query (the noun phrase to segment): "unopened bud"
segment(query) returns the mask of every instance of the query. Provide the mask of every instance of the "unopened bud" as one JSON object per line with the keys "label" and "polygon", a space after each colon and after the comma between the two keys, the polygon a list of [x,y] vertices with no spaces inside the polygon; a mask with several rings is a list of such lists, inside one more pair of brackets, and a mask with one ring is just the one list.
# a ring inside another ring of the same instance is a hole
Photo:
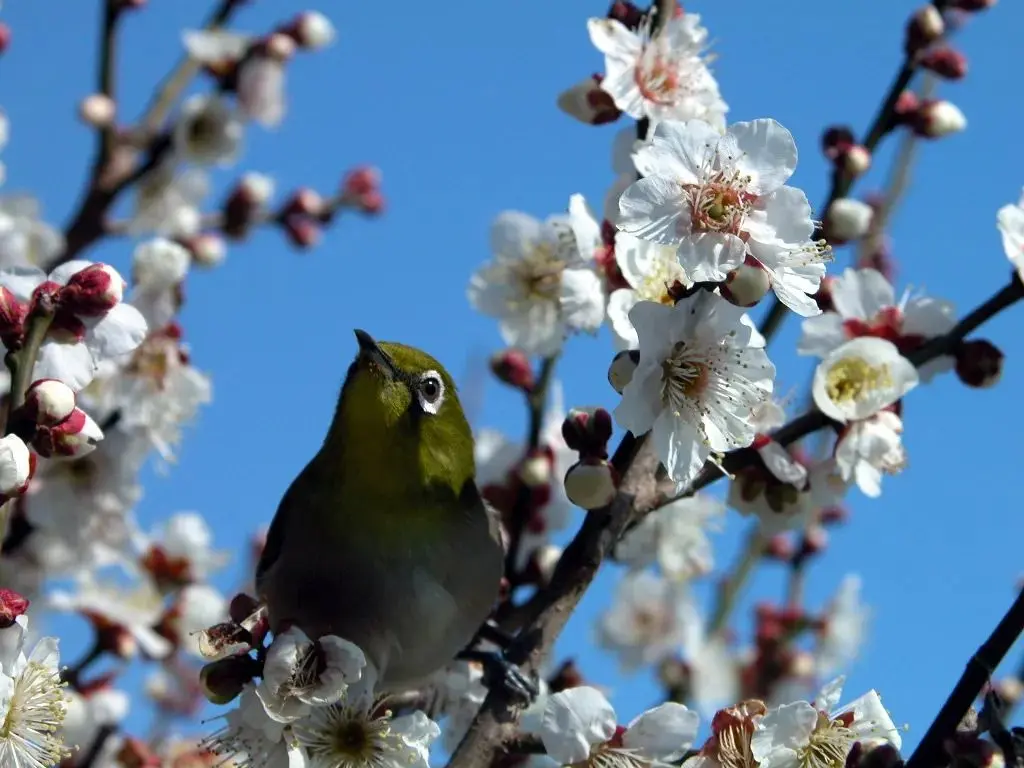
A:
{"label": "unopened bud", "polygon": [[955,361],[955,371],[960,380],[968,386],[979,388],[987,388],[995,385],[1001,378],[1004,356],[1000,349],[987,340],[981,339],[962,342],[956,350]]}
{"label": "unopened bud", "polygon": [[80,119],[89,126],[100,128],[110,126],[116,117],[116,104],[110,96],[100,93],[96,93],[83,98],[79,104],[78,114]]}
{"label": "unopened bud", "polygon": [[35,435],[32,440],[32,446],[40,456],[47,458],[57,456],[81,458],[94,450],[103,437],[103,433],[98,424],[81,409],[76,407],[67,418],[60,423],[52,426],[39,425]]}
{"label": "unopened bud", "polygon": [[236,189],[245,202],[254,207],[263,207],[268,203],[274,192],[274,181],[270,176],[255,172],[248,172],[242,176]]}
{"label": "unopened bud", "polygon": [[608,371],[608,382],[617,393],[621,394],[632,379],[639,362],[639,352],[635,350],[623,350],[616,354],[612,361]]}
{"label": "unopened bud", "polygon": [[211,233],[203,233],[187,239],[183,244],[189,250],[194,264],[206,268],[216,267],[222,263],[226,256],[226,243],[219,235]]}
{"label": "unopened bud", "polygon": [[828,541],[828,534],[824,527],[820,525],[811,525],[805,530],[797,557],[803,559],[814,556],[822,552],[827,547]]}
{"label": "unopened bud", "polygon": [[568,659],[562,663],[548,680],[548,687],[551,693],[556,693],[566,689],[580,686],[584,684],[584,680],[583,676],[574,660]]}
{"label": "unopened bud", "polygon": [[0,629],[5,629],[13,625],[17,617],[26,613],[30,604],[30,601],[15,591],[5,588],[0,588]]}
{"label": "unopened bud", "polygon": [[756,305],[767,293],[771,288],[771,277],[760,262],[748,254],[743,263],[728,273],[725,281],[719,285],[722,297],[734,305],[741,307],[751,307]]}
{"label": "unopened bud", "polygon": [[371,166],[359,166],[349,171],[345,176],[342,183],[341,195],[344,203],[351,207],[355,207],[368,214],[375,214],[381,212],[384,202],[381,190],[381,175],[379,169]]}
{"label": "unopened bud", "polygon": [[531,451],[520,463],[517,469],[517,474],[520,480],[529,488],[537,488],[548,485],[550,483],[554,457],[552,451],[548,448],[538,448]]}
{"label": "unopened bud", "polygon": [[828,127],[823,133],[821,141],[823,154],[829,159],[835,161],[851,147],[857,142],[851,129],[846,126],[840,125]]}
{"label": "unopened bud", "polygon": [[856,178],[867,172],[871,166],[872,158],[871,152],[865,147],[858,144],[851,145],[841,156],[839,167],[848,175],[852,178]]}
{"label": "unopened bud", "polygon": [[325,207],[325,202],[323,198],[317,191],[310,188],[301,188],[296,190],[286,205],[286,211],[291,214],[298,214],[318,218],[323,214]]}
{"label": "unopened bud", "polygon": [[607,458],[607,444],[612,434],[613,426],[610,414],[604,408],[577,408],[571,410],[563,421],[562,434],[567,446],[572,450],[579,452],[582,457]]}
{"label": "unopened bud", "polygon": [[770,559],[787,562],[793,559],[796,550],[790,538],[782,534],[777,534],[769,539],[768,543],[764,550],[764,556]]}
{"label": "unopened bud", "polygon": [[60,307],[76,316],[96,318],[104,316],[121,301],[126,284],[120,274],[110,265],[95,263],[73,274],[61,290],[59,296]]}
{"label": "unopened bud", "polygon": [[27,391],[24,405],[27,414],[40,425],[53,426],[62,422],[70,417],[76,406],[76,399],[74,391],[65,383],[56,379],[41,379],[31,384]]}
{"label": "unopened bud", "polygon": [[950,102],[943,100],[930,100],[923,102],[911,119],[911,126],[916,134],[928,138],[939,138],[963,131],[967,125],[966,118],[960,109]]}
{"label": "unopened bud", "polygon": [[322,229],[314,220],[304,216],[292,215],[286,218],[283,228],[288,239],[296,248],[307,249],[319,244],[322,236]]}
{"label": "unopened bud", "polygon": [[946,79],[953,80],[960,80],[966,76],[968,69],[967,59],[962,53],[950,47],[944,46],[929,50],[919,60],[920,66]]}
{"label": "unopened bud", "polygon": [[263,47],[267,56],[280,62],[288,61],[294,54],[296,47],[296,42],[291,36],[281,33],[275,32],[266,38]]}
{"label": "unopened bud", "polygon": [[336,31],[330,20],[324,14],[314,11],[307,11],[299,14],[288,27],[287,32],[299,47],[309,50],[316,50],[327,46],[333,41],[336,35]]}
{"label": "unopened bud", "polygon": [[204,696],[212,703],[219,705],[225,705],[239,696],[247,683],[252,681],[259,669],[259,663],[245,653],[208,663],[200,669],[200,682]]}
{"label": "unopened bud", "polygon": [[229,196],[224,206],[223,233],[232,238],[242,238],[247,232],[257,211],[265,207],[273,195],[274,183],[270,177],[259,173],[251,172],[244,174]]}
{"label": "unopened bud", "polygon": [[622,112],[616,106],[611,96],[601,88],[602,76],[596,74],[582,80],[559,95],[557,99],[557,105],[564,113],[585,124],[592,125],[601,125],[613,122],[621,116]]}
{"label": "unopened bud", "polygon": [[945,31],[945,25],[940,11],[930,3],[923,6],[913,13],[907,23],[905,42],[905,50],[908,55],[916,53],[942,37]]}
{"label": "unopened bud", "polygon": [[975,12],[988,9],[996,5],[997,0],[954,0],[950,4],[951,8],[969,12]]}
{"label": "unopened bud", "polygon": [[616,0],[612,4],[608,12],[607,17],[618,21],[630,29],[636,29],[640,26],[644,19],[645,14],[641,9],[632,3],[625,0]]}
{"label": "unopened bud", "polygon": [[247,652],[252,646],[250,633],[234,622],[224,622],[210,627],[197,634],[197,645],[199,653],[203,658],[210,660],[219,660]]}
{"label": "unopened bud", "polygon": [[0,22],[0,55],[6,52],[10,46],[12,38],[12,33],[10,28],[7,24]]}
{"label": "unopened bud", "polygon": [[617,493],[617,480],[614,468],[605,460],[585,460],[575,464],[567,471],[564,481],[564,488],[567,496],[572,503],[586,510],[600,509],[611,503]]}
{"label": "unopened bud", "polygon": [[31,454],[25,442],[18,436],[13,433],[0,438],[0,496],[9,497],[23,493],[26,489],[32,474],[33,466]]}
{"label": "unopened bud", "polygon": [[869,231],[874,215],[874,208],[865,202],[851,198],[840,198],[832,203],[827,210],[824,223],[824,231],[826,239],[834,245],[859,239]]}
{"label": "unopened bud", "polygon": [[993,683],[995,691],[1002,701],[1010,708],[1014,707],[1024,699],[1024,682],[1018,677],[1011,676],[997,681]]}
{"label": "unopened bud", "polygon": [[20,336],[24,329],[24,324],[28,311],[28,305],[17,298],[8,288],[0,286],[0,337],[15,336]]}
{"label": "unopened bud", "polygon": [[907,121],[920,107],[920,99],[917,94],[909,90],[904,90],[898,96],[893,109],[894,114],[902,121]]}
{"label": "unopened bud", "polygon": [[508,385],[526,392],[531,392],[535,385],[535,377],[529,358],[521,351],[517,349],[507,349],[493,355],[490,360],[490,370],[498,380]]}

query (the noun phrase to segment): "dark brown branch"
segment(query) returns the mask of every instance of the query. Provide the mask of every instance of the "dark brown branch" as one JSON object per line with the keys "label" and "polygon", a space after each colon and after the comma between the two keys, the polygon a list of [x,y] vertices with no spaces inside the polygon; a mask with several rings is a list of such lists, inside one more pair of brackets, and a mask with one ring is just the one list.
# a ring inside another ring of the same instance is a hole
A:
{"label": "dark brown branch", "polygon": [[[107,97],[116,105],[117,32],[118,22],[125,7],[124,0],[105,0],[103,10],[102,29],[99,55],[97,91]],[[116,140],[116,120],[112,120],[99,130],[96,157],[94,164],[94,172],[108,163]]]}
{"label": "dark brown branch", "polygon": [[947,763],[943,758],[945,740],[952,736],[958,724],[982,691],[994,671],[1019,637],[1024,631],[1024,590],[1022,590],[1010,608],[984,643],[969,660],[963,673],[944,704],[905,765],[905,768],[933,768]]}

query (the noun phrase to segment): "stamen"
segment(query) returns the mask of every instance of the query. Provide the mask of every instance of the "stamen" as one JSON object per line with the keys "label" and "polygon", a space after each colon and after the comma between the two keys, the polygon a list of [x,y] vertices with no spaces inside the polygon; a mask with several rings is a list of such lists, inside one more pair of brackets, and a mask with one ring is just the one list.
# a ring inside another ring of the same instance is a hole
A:
{"label": "stamen", "polygon": [[856,357],[848,357],[835,362],[826,374],[826,393],[834,403],[854,403],[863,401],[867,396],[878,389],[893,386],[893,381],[888,364],[872,365],[862,358]]}

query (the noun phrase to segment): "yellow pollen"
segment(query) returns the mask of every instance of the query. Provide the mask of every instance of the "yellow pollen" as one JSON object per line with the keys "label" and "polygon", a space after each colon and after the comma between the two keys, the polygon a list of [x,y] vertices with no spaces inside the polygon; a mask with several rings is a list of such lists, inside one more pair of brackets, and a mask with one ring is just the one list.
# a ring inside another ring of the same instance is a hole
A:
{"label": "yellow pollen", "polygon": [[892,386],[893,382],[888,364],[873,365],[860,357],[848,357],[837,361],[829,370],[826,376],[826,392],[831,400],[836,403],[860,402],[877,389]]}
{"label": "yellow pollen", "polygon": [[856,739],[856,734],[840,720],[830,721],[826,715],[819,713],[816,726],[810,737],[808,745],[797,751],[800,768],[843,768],[851,746]]}

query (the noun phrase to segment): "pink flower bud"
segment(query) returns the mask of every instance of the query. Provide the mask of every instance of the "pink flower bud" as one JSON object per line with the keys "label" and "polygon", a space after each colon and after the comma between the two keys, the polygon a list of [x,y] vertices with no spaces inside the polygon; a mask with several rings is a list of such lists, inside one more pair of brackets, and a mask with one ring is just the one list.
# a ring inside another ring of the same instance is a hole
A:
{"label": "pink flower bud", "polygon": [[917,135],[928,138],[939,138],[962,131],[966,128],[967,122],[962,112],[953,103],[943,100],[929,100],[922,103],[920,107],[911,119],[911,126]]}
{"label": "pink flower bud", "polygon": [[12,34],[10,27],[6,24],[0,22],[0,55],[6,52],[11,44]]}
{"label": "pink flower bud", "polygon": [[229,237],[237,239],[244,237],[252,223],[257,212],[266,206],[274,192],[274,184],[271,178],[262,174],[251,172],[244,175],[230,194],[224,206],[223,233]]}
{"label": "pink flower bud", "polygon": [[76,397],[74,391],[65,383],[56,379],[41,379],[31,384],[27,391],[24,407],[28,415],[40,425],[53,426],[62,422],[70,417],[76,406]]}
{"label": "pink flower bud", "polygon": [[110,126],[114,121],[116,114],[116,105],[112,98],[105,94],[99,93],[94,93],[82,99],[78,111],[79,117],[85,124],[98,128]]}
{"label": "pink flower bud", "polygon": [[323,213],[325,209],[325,202],[322,196],[315,190],[308,188],[301,188],[296,190],[286,205],[286,211],[291,214],[297,214],[319,218]]}
{"label": "pink flower bud", "polygon": [[800,550],[797,556],[802,559],[819,554],[827,547],[828,541],[828,534],[824,527],[817,525],[811,525],[805,530],[804,535],[801,541]]}
{"label": "pink flower bud", "polygon": [[182,243],[190,252],[193,263],[199,266],[209,268],[217,266],[222,263],[226,255],[226,245],[222,237],[212,233],[203,233],[187,239]]}
{"label": "pink flower bud", "polygon": [[920,58],[919,62],[922,67],[931,71],[943,78],[951,80],[960,80],[966,76],[968,69],[967,59],[962,53],[950,47],[944,46],[929,50]]}
{"label": "pink flower bud", "polygon": [[572,503],[586,510],[595,510],[607,506],[615,497],[617,490],[617,480],[614,468],[605,460],[585,460],[575,464],[567,471],[564,481],[564,488],[567,496]]}
{"label": "pink flower bud", "polygon": [[608,12],[607,17],[618,21],[630,29],[637,29],[643,21],[645,15],[643,11],[631,2],[624,0],[615,0]]}
{"label": "pink flower bud", "polygon": [[308,11],[298,14],[284,32],[289,35],[299,47],[309,50],[315,50],[320,49],[328,45],[334,40],[336,33],[334,26],[327,17],[317,11]]}
{"label": "pink flower bud", "polygon": [[267,37],[263,42],[262,48],[265,54],[270,58],[280,62],[286,62],[294,55],[296,48],[296,41],[290,36],[286,34],[275,32]]}
{"label": "pink flower bud", "polygon": [[48,458],[53,456],[82,457],[94,450],[97,444],[103,437],[103,432],[92,418],[81,409],[76,407],[64,421],[52,427],[40,425],[32,441],[33,448],[42,456]]}
{"label": "pink flower bud", "polygon": [[295,215],[290,215],[285,220],[283,229],[290,242],[295,246],[301,249],[308,249],[318,244],[322,236],[322,228],[311,218]]}
{"label": "pink flower bud", "polygon": [[639,362],[639,352],[635,350],[624,350],[617,353],[610,364],[608,372],[608,382],[617,393],[621,394],[632,379]]}
{"label": "pink flower bud", "polygon": [[906,26],[905,50],[908,55],[916,53],[942,37],[945,31],[945,25],[940,11],[930,3],[923,6],[913,13]]}
{"label": "pink flower bud", "polygon": [[602,408],[583,409],[577,408],[569,412],[562,424],[562,434],[567,446],[572,450],[579,452],[581,458],[607,459],[607,446],[612,434],[613,426],[610,414]]}
{"label": "pink flower bud", "polygon": [[245,687],[260,671],[262,665],[246,653],[236,655],[211,662],[203,666],[200,671],[200,685],[207,700],[218,705],[224,705],[229,703],[240,695]]}
{"label": "pink flower bud", "polygon": [[26,490],[34,469],[31,453],[23,440],[16,435],[11,434],[0,438],[0,495],[8,498],[22,493]]}
{"label": "pink flower bud", "polygon": [[764,556],[770,559],[786,562],[790,561],[795,554],[795,548],[791,540],[786,535],[778,534],[769,539],[768,544],[764,551]]}
{"label": "pink flower bud", "polygon": [[1001,378],[1004,356],[1000,349],[987,340],[980,339],[962,342],[957,350],[955,358],[955,371],[961,382],[968,386],[978,388],[986,388],[994,386]]}
{"label": "pink flower bud", "polygon": [[862,201],[851,198],[840,198],[831,204],[826,213],[824,223],[824,233],[827,240],[834,245],[859,239],[868,233],[874,214],[874,209],[868,204]]}
{"label": "pink flower bud", "polygon": [[17,617],[25,614],[30,604],[30,601],[16,592],[6,588],[0,588],[0,629],[4,629],[8,628],[14,624]]}
{"label": "pink flower bud", "polygon": [[72,275],[60,293],[59,302],[62,309],[78,317],[103,317],[122,300],[124,290],[126,286],[125,281],[114,268],[105,264],[97,263],[89,266]]}
{"label": "pink flower bud", "polygon": [[571,117],[587,125],[601,125],[613,122],[623,114],[615,105],[610,95],[601,88],[602,76],[596,74],[582,80],[560,94],[556,103],[560,110]]}
{"label": "pink flower bud", "polygon": [[905,120],[909,116],[916,112],[920,106],[920,100],[916,93],[909,90],[905,90],[900,93],[894,106],[894,114],[898,117]]}
{"label": "pink flower bud", "polygon": [[728,273],[725,282],[720,284],[721,296],[734,305],[742,307],[751,307],[756,305],[767,293],[771,288],[771,278],[760,262],[748,255],[742,264]]}
{"label": "pink flower bud", "polygon": [[864,174],[870,168],[872,160],[871,152],[865,147],[861,145],[855,144],[851,146],[841,155],[839,167],[852,178],[856,178]]}
{"label": "pink flower bud", "polygon": [[24,330],[24,324],[28,311],[28,305],[18,299],[8,288],[0,286],[0,337],[6,338],[20,336]]}
{"label": "pink flower bud", "polygon": [[516,349],[508,349],[495,354],[490,358],[490,370],[499,381],[527,393],[533,390],[535,383],[534,373],[528,356]]}
{"label": "pink flower bud", "polygon": [[341,195],[342,202],[349,207],[355,207],[368,214],[376,214],[382,211],[384,206],[384,199],[380,189],[381,181],[381,174],[377,168],[370,166],[358,166],[347,173],[342,182]]}

